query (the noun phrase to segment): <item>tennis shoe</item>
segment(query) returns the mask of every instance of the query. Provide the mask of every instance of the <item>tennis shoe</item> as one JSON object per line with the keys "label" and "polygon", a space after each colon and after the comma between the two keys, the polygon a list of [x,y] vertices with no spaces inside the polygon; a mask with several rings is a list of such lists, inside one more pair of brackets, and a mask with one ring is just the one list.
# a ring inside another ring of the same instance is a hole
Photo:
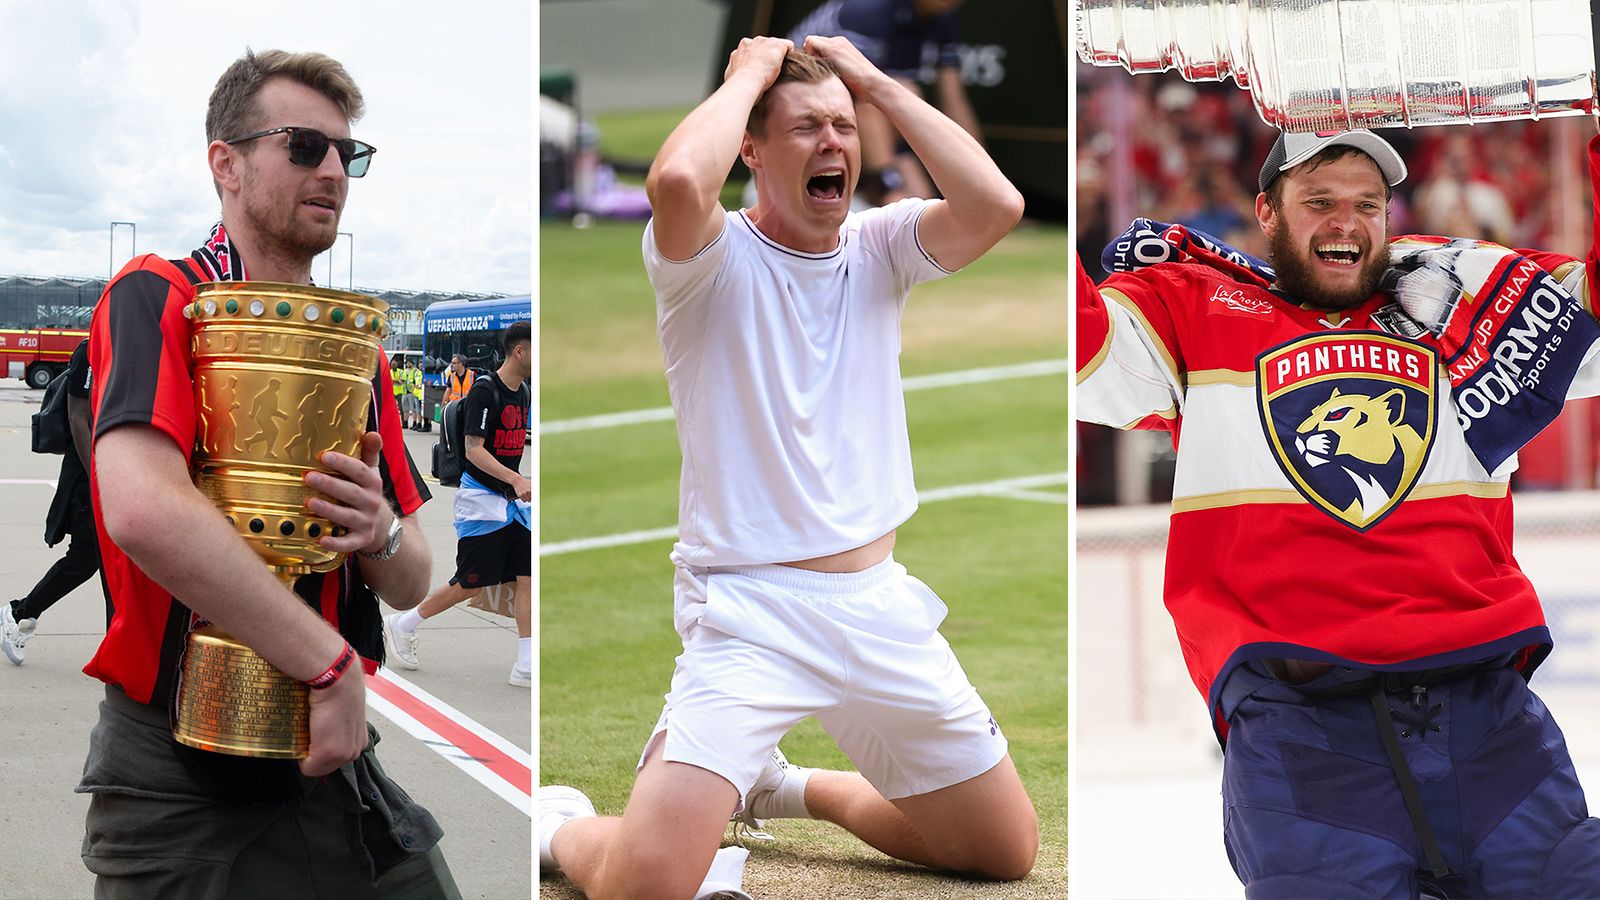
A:
{"label": "tennis shoe", "polygon": [[508,679],[508,683],[514,686],[531,688],[532,684],[531,669],[522,669],[515,664],[510,672]]}
{"label": "tennis shoe", "polygon": [[11,603],[2,603],[0,607],[0,647],[7,659],[15,665],[21,666],[25,659],[25,645],[35,632],[37,621],[36,617],[16,620]]}
{"label": "tennis shoe", "polygon": [[563,825],[574,819],[595,816],[596,812],[591,802],[582,791],[569,786],[551,785],[540,787],[537,798],[540,836],[539,855],[540,871],[558,871],[559,867],[550,851],[551,841],[555,832]]}
{"label": "tennis shoe", "polygon": [[383,632],[389,651],[389,657],[401,667],[408,670],[415,670],[419,669],[418,649],[420,642],[420,636],[414,632],[408,633],[399,628],[398,623],[401,613],[389,614],[383,618]]}

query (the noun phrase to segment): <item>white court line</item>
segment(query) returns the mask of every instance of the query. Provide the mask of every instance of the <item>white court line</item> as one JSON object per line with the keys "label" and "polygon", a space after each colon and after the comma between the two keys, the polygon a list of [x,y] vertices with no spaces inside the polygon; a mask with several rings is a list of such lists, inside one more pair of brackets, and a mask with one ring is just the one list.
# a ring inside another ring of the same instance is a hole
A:
{"label": "white court line", "polygon": [[[963,370],[904,378],[901,385],[906,392],[1019,378],[1063,374],[1069,371],[1067,359],[1051,359],[1021,364]],[[565,433],[619,426],[673,420],[671,407],[654,408],[544,422],[540,424],[540,435]]]}
{"label": "white court line", "polygon": [[678,530],[676,526],[666,527],[597,537],[579,539],[540,545],[540,557],[656,541],[677,537]]}
{"label": "white court line", "polygon": [[[1014,494],[1027,493],[1030,489],[1068,484],[1069,473],[1061,472],[921,491],[918,495],[919,503],[928,503],[981,496],[1009,497]],[[673,526],[539,545],[541,557],[663,540],[676,537],[678,528]],[[1065,496],[1039,494],[1035,496],[1017,496],[1012,499],[1042,500],[1048,497],[1048,503],[1066,503]]]}
{"label": "white court line", "polygon": [[57,485],[57,480],[53,479],[0,479],[0,484],[10,484],[19,485],[28,484],[47,485],[54,489]]}
{"label": "white court line", "polygon": [[1009,499],[1040,502],[1062,505],[1070,505],[1070,499],[1067,495],[1040,491],[1017,490],[1008,491],[995,495]]}
{"label": "white court line", "polygon": [[467,774],[531,818],[531,755],[384,666],[368,678],[367,704]]}

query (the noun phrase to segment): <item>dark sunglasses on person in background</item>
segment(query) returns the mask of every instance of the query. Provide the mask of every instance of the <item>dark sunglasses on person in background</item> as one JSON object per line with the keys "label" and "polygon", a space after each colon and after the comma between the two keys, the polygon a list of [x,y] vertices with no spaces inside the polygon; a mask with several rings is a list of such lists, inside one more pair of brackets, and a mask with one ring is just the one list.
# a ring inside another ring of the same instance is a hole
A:
{"label": "dark sunglasses on person in background", "polygon": [[287,126],[256,132],[225,141],[226,144],[233,145],[280,133],[287,133],[287,146],[290,162],[296,165],[311,168],[318,168],[325,158],[330,144],[336,149],[345,172],[349,177],[356,178],[364,176],[370,166],[372,156],[376,150],[373,146],[353,139],[334,139],[317,130],[305,127]]}

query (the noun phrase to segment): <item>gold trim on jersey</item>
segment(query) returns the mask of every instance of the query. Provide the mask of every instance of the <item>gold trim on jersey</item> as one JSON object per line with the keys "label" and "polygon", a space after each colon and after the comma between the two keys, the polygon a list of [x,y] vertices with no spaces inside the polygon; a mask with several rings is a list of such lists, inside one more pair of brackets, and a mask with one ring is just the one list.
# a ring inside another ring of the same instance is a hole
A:
{"label": "gold trim on jersey", "polygon": [[1187,375],[1189,386],[1213,384],[1226,384],[1244,387],[1254,387],[1256,383],[1256,375],[1254,371],[1242,371],[1227,369],[1207,369],[1205,370],[1191,370]]}
{"label": "gold trim on jersey", "polygon": [[[1584,267],[1584,261],[1574,260],[1559,266],[1549,274],[1559,283],[1562,283],[1572,272],[1576,268]],[[1595,314],[1591,305],[1587,277],[1581,284],[1582,290],[1576,298],[1583,309],[1593,315]]]}
{"label": "gold trim on jersey", "polygon": [[1161,360],[1165,367],[1171,383],[1178,386],[1180,390],[1185,390],[1187,384],[1169,350],[1137,304],[1124,293],[1114,288],[1101,287],[1100,291],[1103,298],[1112,300],[1132,314],[1149,336]]}
{"label": "gold trim on jersey", "polygon": [[1075,376],[1075,384],[1080,385],[1097,370],[1109,354],[1115,335],[1115,321],[1113,317],[1107,314],[1107,330],[1105,338],[1100,348],[1088,362],[1081,364]]}
{"label": "gold trim on jersey", "polygon": [[1120,426],[1114,426],[1121,430],[1132,430],[1141,422],[1153,416],[1161,418],[1168,421],[1174,421],[1179,417],[1175,407],[1170,406],[1163,410],[1154,411],[1140,416]]}
{"label": "gold trim on jersey", "polygon": [[[1278,504],[1310,504],[1301,493],[1292,489],[1249,489],[1196,495],[1172,501],[1173,514],[1247,505]],[[1406,499],[1436,499],[1455,496],[1468,496],[1483,499],[1502,499],[1508,494],[1508,482],[1489,483],[1465,481],[1451,481],[1416,486]]]}

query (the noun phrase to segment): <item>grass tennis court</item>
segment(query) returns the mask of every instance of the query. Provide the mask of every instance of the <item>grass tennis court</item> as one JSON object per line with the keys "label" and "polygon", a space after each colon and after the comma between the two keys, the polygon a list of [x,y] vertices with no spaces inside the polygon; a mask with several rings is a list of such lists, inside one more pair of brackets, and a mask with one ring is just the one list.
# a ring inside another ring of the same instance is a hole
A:
{"label": "grass tennis court", "polygon": [[[755,897],[1060,897],[1066,885],[1067,673],[1067,342],[1066,231],[1059,227],[1024,227],[963,273],[913,290],[903,324],[902,371],[909,377],[1057,360],[1050,374],[999,378],[907,391],[914,467],[920,492],[968,487],[952,498],[933,497],[900,531],[895,557],[939,593],[951,609],[942,630],[1009,737],[1013,757],[1040,813],[1043,845],[1034,875],[1018,884],[992,885],[936,876],[881,856],[830,824],[781,820],[770,827],[777,843],[753,846],[744,886]],[[671,537],[541,556],[539,782],[582,786],[603,813],[620,813],[631,786],[635,760],[657,716],[680,645],[671,623]],[[541,420],[547,422],[668,405],[655,331],[653,299],[638,252],[643,224],[602,223],[581,232],[562,224],[541,227]],[[675,523],[679,458],[674,425],[668,420],[545,434],[541,446],[541,541],[546,545],[669,527]],[[781,742],[792,762],[843,768],[848,763],[810,719]],[[564,880],[543,880],[541,897],[576,896]]]}

